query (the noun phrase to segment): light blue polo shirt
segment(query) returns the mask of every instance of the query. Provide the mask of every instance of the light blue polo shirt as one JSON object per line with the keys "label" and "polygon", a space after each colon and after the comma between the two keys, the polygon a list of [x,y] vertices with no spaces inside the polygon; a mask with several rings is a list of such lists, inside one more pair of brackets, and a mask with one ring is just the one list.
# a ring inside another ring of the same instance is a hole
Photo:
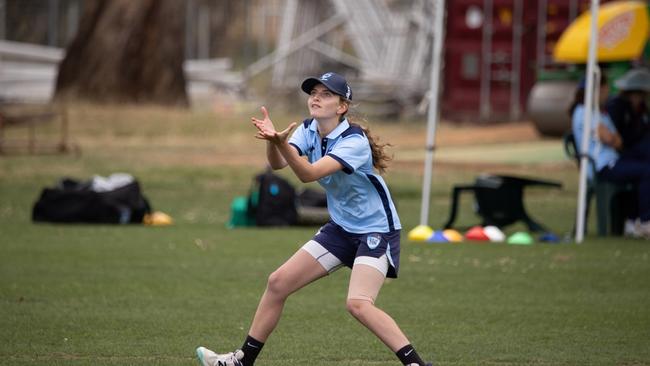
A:
{"label": "light blue polo shirt", "polygon": [[[612,147],[601,142],[597,136],[597,129],[599,124],[603,124],[611,132],[616,133],[617,131],[609,115],[596,110],[594,114],[595,117],[591,125],[591,130],[589,134],[589,149],[588,155],[595,161],[595,167],[597,172],[601,170],[606,166],[613,167],[616,163],[619,157],[618,152]],[[579,151],[581,151],[582,136],[584,128],[585,116],[586,111],[584,105],[577,105],[573,113],[572,120],[572,131]],[[588,169],[588,179],[593,179],[593,174],[592,169]]]}
{"label": "light blue polo shirt", "polygon": [[362,129],[358,126],[351,126],[346,118],[337,127],[324,138],[321,138],[318,132],[318,122],[314,119],[307,119],[298,127],[289,140],[290,144],[296,148],[301,156],[307,156],[309,162],[312,163],[327,155],[337,160],[345,168],[317,181],[326,190],[328,209],[331,219],[345,230],[351,233],[368,233],[375,232],[384,233],[395,230],[401,229],[399,218],[388,189],[382,177],[374,172],[370,144]]}

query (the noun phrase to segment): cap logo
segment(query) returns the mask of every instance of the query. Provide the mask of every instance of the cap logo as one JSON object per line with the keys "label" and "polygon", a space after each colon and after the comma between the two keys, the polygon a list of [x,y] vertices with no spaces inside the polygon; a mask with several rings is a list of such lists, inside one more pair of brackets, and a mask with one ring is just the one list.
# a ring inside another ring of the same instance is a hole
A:
{"label": "cap logo", "polygon": [[329,72],[324,74],[323,74],[320,79],[324,81],[326,81],[332,77],[333,75],[333,73]]}
{"label": "cap logo", "polygon": [[346,85],[347,90],[346,92],[346,96],[345,94],[346,99],[350,99],[351,94],[351,90],[349,86],[350,85]]}

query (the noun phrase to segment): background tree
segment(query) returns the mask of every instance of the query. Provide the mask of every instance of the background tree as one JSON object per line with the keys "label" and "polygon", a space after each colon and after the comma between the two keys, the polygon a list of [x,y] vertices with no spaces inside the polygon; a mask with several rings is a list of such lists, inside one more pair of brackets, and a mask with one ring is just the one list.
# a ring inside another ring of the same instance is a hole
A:
{"label": "background tree", "polygon": [[183,72],[184,50],[185,2],[176,0],[88,0],[83,2],[83,12],[77,35],[67,48],[64,60],[60,64],[56,85],[55,98],[72,98],[102,102],[120,102],[149,103],[169,105],[187,105],[186,80]]}

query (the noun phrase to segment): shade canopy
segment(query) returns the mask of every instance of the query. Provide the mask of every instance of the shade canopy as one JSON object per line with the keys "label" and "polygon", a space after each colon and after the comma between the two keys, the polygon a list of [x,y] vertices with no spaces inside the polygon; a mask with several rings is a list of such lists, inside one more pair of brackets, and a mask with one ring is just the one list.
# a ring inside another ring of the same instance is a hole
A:
{"label": "shade canopy", "polygon": [[[600,7],[597,20],[598,32],[598,62],[606,62],[632,60],[640,58],[649,36],[650,29],[649,15],[645,1],[621,1],[604,4]],[[576,63],[587,63],[590,34],[591,13],[587,11],[581,15],[564,31],[555,47],[553,55],[555,60],[559,62]]]}

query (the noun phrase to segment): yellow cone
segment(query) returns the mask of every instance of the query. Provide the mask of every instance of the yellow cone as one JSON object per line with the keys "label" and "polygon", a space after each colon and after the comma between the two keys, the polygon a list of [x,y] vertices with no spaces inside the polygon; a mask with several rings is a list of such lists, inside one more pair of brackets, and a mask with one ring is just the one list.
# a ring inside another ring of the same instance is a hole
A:
{"label": "yellow cone", "polygon": [[418,225],[408,233],[408,239],[412,241],[425,241],[432,236],[433,232],[434,232],[432,228],[426,225]]}
{"label": "yellow cone", "polygon": [[146,225],[155,226],[167,226],[173,224],[173,219],[168,215],[160,211],[156,211],[149,214],[146,214],[143,219],[143,223]]}

